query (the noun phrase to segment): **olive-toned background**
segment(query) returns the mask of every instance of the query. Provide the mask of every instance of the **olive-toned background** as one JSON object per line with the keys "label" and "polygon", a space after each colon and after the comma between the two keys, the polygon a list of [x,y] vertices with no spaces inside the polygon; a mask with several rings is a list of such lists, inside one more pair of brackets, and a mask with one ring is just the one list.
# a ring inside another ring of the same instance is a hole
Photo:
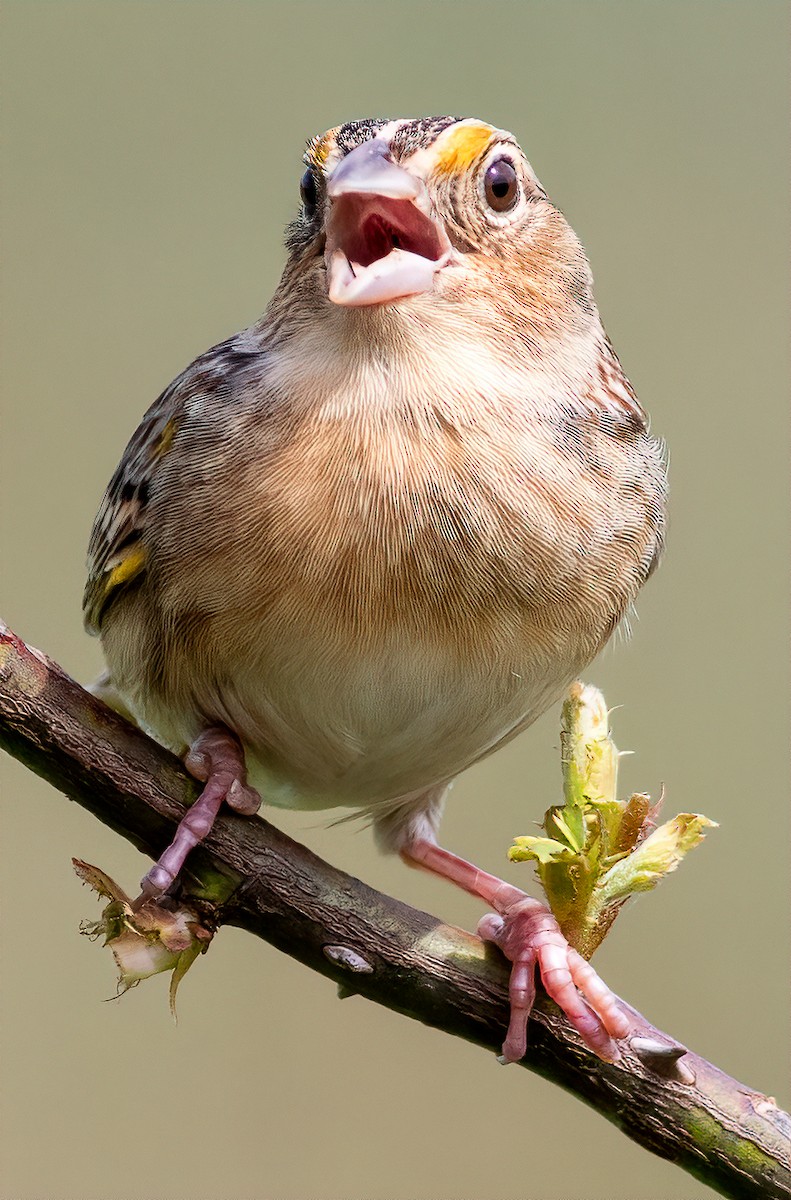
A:
{"label": "olive-toned background", "polygon": [[[785,1048],[787,803],[786,544],[785,42],[787,7],[780,2],[414,3],[41,3],[20,0],[3,8],[4,244],[3,616],[83,681],[99,670],[99,648],[80,631],[85,540],[103,488],[144,408],[192,357],[257,316],[279,278],[282,227],[294,209],[305,138],[350,117],[454,112],[479,116],[512,129],[588,248],[607,329],[672,456],[672,515],[667,558],[643,596],[632,642],[613,644],[587,672],[613,705],[617,743],[638,753],[623,763],[623,789],[667,790],[667,811],[702,810],[721,825],[676,875],[622,917],[596,961],[611,984],[661,1026],[747,1083],[787,1101]],[[111,957],[76,934],[98,907],[70,871],[72,854],[98,864],[132,888],[146,866],[136,851],[14,763],[4,763],[2,1200],[567,1200],[668,1200],[712,1195],[704,1186],[633,1145],[599,1116],[544,1081],[359,999],[338,1003],[332,985],[237,931],[225,930],[182,987],[178,1028],[172,1027],[162,978],[115,1002]],[[447,845],[532,886],[530,869],[505,865],[506,846],[558,798],[557,711],[457,784],[442,830]],[[446,886],[377,857],[367,832],[280,813],[275,819],[337,864],[397,896],[473,928],[481,907]]]}

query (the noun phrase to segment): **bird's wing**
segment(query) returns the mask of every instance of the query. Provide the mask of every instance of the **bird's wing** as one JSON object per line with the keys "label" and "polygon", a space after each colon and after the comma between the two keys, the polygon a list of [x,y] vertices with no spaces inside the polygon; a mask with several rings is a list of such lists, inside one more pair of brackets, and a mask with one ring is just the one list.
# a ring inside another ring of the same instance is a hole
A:
{"label": "bird's wing", "polygon": [[103,497],[91,534],[88,551],[88,575],[83,600],[83,615],[87,632],[98,634],[109,606],[132,582],[140,580],[146,570],[147,554],[145,536],[149,498],[161,464],[168,454],[188,405],[198,396],[230,389],[231,376],[241,356],[249,355],[250,349],[242,334],[216,346],[199,357],[165,389],[148,411],[128,444]]}

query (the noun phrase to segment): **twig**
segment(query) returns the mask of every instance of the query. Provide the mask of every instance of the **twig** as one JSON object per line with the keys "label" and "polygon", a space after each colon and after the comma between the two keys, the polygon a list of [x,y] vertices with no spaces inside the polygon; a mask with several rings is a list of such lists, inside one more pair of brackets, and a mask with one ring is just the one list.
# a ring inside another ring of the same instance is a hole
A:
{"label": "twig", "polygon": [[[215,923],[241,926],[337,982],[345,995],[353,992],[493,1051],[499,1048],[507,1018],[507,966],[497,953],[473,936],[377,892],[326,863],[264,821],[225,814],[193,861],[198,887],[186,880],[185,891],[200,894],[200,879],[212,878],[227,899],[210,913]],[[638,1143],[677,1164],[727,1196],[742,1198],[791,1197],[790,1118],[765,1096],[744,1087],[649,1024],[634,1010],[635,1033],[617,1065],[601,1063],[578,1043],[555,1008],[541,995],[531,1022],[529,1051],[523,1065],[559,1084],[592,1105]],[[0,745],[153,858],[163,850],[196,789],[179,760],[92,697],[51,661],[0,625]]]}

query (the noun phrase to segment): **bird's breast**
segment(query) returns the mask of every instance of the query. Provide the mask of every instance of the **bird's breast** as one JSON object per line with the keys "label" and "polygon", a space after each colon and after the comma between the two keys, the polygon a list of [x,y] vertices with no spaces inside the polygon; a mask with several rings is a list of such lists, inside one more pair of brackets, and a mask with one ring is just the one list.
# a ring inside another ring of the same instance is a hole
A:
{"label": "bird's breast", "polygon": [[[645,523],[636,494],[622,502],[617,472],[588,470],[578,451],[565,448],[560,428],[502,404],[453,421],[439,406],[344,411],[336,407],[282,415],[264,427],[239,422],[234,452],[195,454],[163,514],[152,564],[164,623],[160,634],[168,668],[159,675],[162,705],[225,721],[242,735],[255,760],[265,765],[271,798],[275,779],[286,780],[283,803],[372,803],[453,776],[547,706],[604,642],[639,586],[640,526]],[[190,572],[178,571],[186,541],[190,547]],[[234,478],[218,478],[231,465]]]}

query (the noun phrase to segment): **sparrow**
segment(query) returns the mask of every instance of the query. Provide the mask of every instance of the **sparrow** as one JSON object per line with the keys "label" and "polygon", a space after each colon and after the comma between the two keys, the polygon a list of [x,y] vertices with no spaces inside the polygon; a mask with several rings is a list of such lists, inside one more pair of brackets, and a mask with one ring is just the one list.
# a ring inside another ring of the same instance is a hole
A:
{"label": "sparrow", "polygon": [[108,668],[98,692],[183,759],[204,787],[162,857],[143,879],[139,906],[171,887],[190,849],[208,833],[222,804],[252,815],[261,803],[307,810],[349,806],[369,816],[379,847],[454,882],[493,908],[478,929],[511,959],[511,1015],[502,1058],[523,1057],[537,967],[544,986],[591,1050],[613,1061],[630,1022],[611,991],[566,941],[545,905],[438,845],[436,830],[452,779],[525,729],[562,694],[618,628],[661,555],[665,520],[666,458],[602,328],[585,251],[510,133],[477,119],[445,117],[347,122],[308,142],[298,214],[286,231],[286,268],[262,318],[197,358],[155,401],[130,441],[104,495],[91,537],[84,610],[87,629],[101,638]]}

